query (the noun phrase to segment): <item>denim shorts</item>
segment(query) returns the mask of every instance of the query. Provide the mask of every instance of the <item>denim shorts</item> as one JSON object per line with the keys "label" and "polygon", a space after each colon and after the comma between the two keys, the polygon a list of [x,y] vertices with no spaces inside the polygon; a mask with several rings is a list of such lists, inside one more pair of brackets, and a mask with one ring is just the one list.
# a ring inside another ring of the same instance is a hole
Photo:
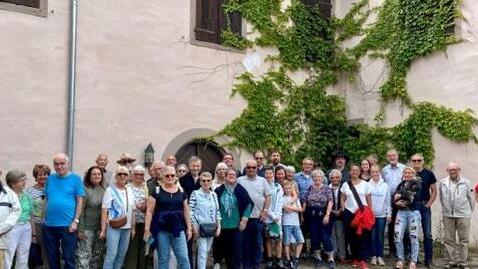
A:
{"label": "denim shorts", "polygon": [[283,244],[288,245],[295,242],[296,243],[300,244],[305,242],[300,226],[290,225],[284,225],[283,228]]}

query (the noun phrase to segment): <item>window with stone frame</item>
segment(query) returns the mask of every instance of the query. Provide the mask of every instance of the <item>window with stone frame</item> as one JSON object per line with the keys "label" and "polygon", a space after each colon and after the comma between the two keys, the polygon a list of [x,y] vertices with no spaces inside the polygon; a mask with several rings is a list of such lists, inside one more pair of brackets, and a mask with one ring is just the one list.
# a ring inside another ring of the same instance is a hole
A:
{"label": "window with stone frame", "polygon": [[47,0],[0,0],[0,9],[8,10],[13,11],[19,12],[31,15],[47,17]]}
{"label": "window with stone frame", "polygon": [[227,20],[230,19],[230,26],[232,31],[240,35],[242,34],[242,19],[239,13],[235,12],[227,16],[224,14],[222,6],[227,0],[196,0],[196,13],[195,36],[195,40],[218,44],[221,44],[221,31],[225,29],[228,24]]}

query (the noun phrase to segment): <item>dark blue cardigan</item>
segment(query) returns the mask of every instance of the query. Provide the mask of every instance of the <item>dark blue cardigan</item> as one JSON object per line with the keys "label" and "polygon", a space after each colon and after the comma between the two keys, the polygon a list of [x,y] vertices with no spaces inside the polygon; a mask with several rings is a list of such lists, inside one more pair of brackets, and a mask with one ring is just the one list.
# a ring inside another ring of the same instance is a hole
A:
{"label": "dark blue cardigan", "polygon": [[[234,189],[234,194],[237,200],[239,213],[241,218],[243,217],[244,212],[248,206],[249,205],[251,205],[251,210],[254,206],[254,205],[249,195],[244,187],[239,184],[237,184]],[[224,190],[225,192],[225,186],[224,184],[215,189],[215,191],[219,200]]]}

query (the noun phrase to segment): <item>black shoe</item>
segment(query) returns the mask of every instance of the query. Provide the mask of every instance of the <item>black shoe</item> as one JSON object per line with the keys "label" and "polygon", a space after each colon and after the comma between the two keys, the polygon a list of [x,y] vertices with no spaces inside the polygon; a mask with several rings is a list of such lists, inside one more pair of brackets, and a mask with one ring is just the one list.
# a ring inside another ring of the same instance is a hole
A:
{"label": "black shoe", "polygon": [[284,259],[277,259],[276,266],[276,268],[282,269],[286,269],[288,267],[286,266],[287,264]]}
{"label": "black shoe", "polygon": [[323,262],[321,258],[315,258],[315,268],[318,269],[322,266]]}
{"label": "black shoe", "polygon": [[299,258],[297,257],[292,260],[293,265],[293,269],[297,269],[299,264]]}
{"label": "black shoe", "polygon": [[328,268],[331,269],[335,269],[336,267],[335,261],[334,260],[330,260],[329,262],[328,260]]}
{"label": "black shoe", "polygon": [[265,269],[272,269],[273,267],[273,263],[272,259],[269,259],[269,257],[266,261]]}

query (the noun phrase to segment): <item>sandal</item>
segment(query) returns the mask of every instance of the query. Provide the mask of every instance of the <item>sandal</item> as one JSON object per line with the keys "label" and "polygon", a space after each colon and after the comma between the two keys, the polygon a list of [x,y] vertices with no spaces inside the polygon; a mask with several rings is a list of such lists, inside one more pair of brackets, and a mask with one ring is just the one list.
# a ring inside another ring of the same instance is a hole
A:
{"label": "sandal", "polygon": [[401,260],[397,261],[395,268],[398,269],[403,269],[403,261],[399,261]]}

